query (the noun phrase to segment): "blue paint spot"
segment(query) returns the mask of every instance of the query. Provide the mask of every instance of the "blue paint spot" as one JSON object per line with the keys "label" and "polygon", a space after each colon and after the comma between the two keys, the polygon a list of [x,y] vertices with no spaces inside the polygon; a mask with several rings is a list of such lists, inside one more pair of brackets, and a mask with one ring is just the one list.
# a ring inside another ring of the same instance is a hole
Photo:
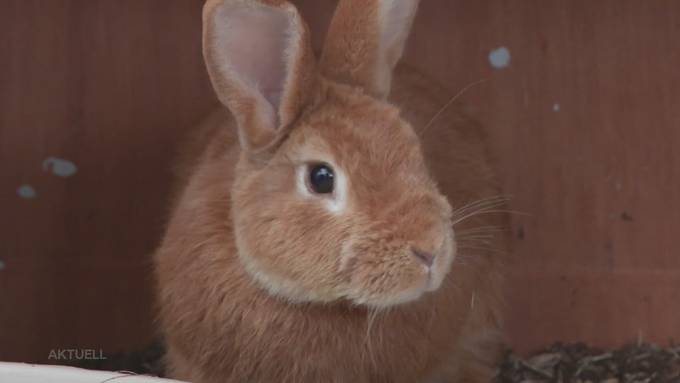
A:
{"label": "blue paint spot", "polygon": [[21,198],[26,199],[33,199],[37,197],[37,193],[33,187],[29,185],[22,185],[17,189],[17,193]]}
{"label": "blue paint spot", "polygon": [[54,175],[65,178],[72,176],[77,173],[77,168],[75,164],[67,160],[57,158],[53,157],[48,157],[43,163],[43,169],[46,171],[51,171]]}
{"label": "blue paint spot", "polygon": [[510,51],[505,47],[501,47],[491,51],[489,55],[489,61],[491,65],[495,68],[499,69],[507,67],[509,65],[511,58]]}

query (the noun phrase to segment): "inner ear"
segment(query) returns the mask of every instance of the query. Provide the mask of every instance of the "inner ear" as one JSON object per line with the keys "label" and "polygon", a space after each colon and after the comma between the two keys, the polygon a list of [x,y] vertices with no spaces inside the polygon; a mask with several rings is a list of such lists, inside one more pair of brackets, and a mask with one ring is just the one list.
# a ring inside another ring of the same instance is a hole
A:
{"label": "inner ear", "polygon": [[286,82],[287,68],[290,64],[287,55],[287,47],[290,43],[290,21],[285,12],[276,8],[268,7],[222,7],[218,12],[217,17],[227,22],[219,24],[217,30],[218,40],[223,43],[217,46],[221,70],[226,73],[235,73],[246,88],[256,91],[264,98],[271,107],[271,113],[277,116],[280,108]]}
{"label": "inner ear", "polygon": [[317,73],[307,27],[294,6],[283,0],[208,0],[204,9],[204,25],[203,44],[205,61],[214,88],[219,99],[233,114],[237,124],[241,146],[250,151],[265,150],[282,135],[283,128],[288,127],[313,99],[315,93]]}
{"label": "inner ear", "polygon": [[392,71],[402,56],[417,10],[419,4],[419,0],[382,0],[380,4],[379,18],[380,38],[379,49],[385,64],[390,71]]}

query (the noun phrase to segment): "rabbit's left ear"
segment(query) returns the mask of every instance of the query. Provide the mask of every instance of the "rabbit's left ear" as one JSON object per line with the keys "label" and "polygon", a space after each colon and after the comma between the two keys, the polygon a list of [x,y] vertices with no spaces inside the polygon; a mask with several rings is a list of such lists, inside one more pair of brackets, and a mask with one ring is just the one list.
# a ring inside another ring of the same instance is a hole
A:
{"label": "rabbit's left ear", "polygon": [[311,47],[308,28],[293,5],[281,0],[208,0],[204,8],[203,52],[212,83],[219,99],[233,114],[237,123],[240,142],[244,150],[255,151],[264,148],[276,140],[282,129],[292,123],[303,109],[312,99],[317,77],[314,57]]}
{"label": "rabbit's left ear", "polygon": [[321,72],[326,76],[336,81],[359,87],[379,98],[385,98],[389,95],[393,70],[402,55],[420,0],[340,0],[329,29],[320,63]]}

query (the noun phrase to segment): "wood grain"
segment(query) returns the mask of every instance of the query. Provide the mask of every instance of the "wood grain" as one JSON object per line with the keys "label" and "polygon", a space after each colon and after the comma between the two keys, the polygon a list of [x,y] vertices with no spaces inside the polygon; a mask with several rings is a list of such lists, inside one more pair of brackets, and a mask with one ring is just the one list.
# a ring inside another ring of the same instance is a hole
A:
{"label": "wood grain", "polygon": [[[95,348],[110,353],[143,345],[153,337],[149,255],[158,241],[166,213],[172,160],[178,143],[200,117],[215,104],[204,70],[200,48],[200,3],[183,1],[61,1],[19,0],[3,2],[0,18],[0,51],[7,53],[0,64],[0,162],[3,186],[0,192],[0,242],[4,247],[0,256],[7,266],[0,276],[0,360],[44,361],[52,348]],[[74,177],[62,179],[42,171],[42,161],[51,155],[73,161],[80,169]],[[33,200],[21,200],[14,191],[24,183],[33,185],[39,196]]]}
{"label": "wood grain", "polygon": [[[444,82],[453,94],[479,79],[487,79],[460,97],[470,114],[482,121],[492,136],[506,190],[513,196],[512,209],[528,213],[513,217],[515,239],[508,290],[507,324],[510,343],[523,352],[557,340],[585,340],[605,347],[641,337],[661,342],[680,335],[680,257],[676,241],[680,226],[680,158],[677,147],[680,137],[680,2],[669,0],[636,1],[632,0],[489,0],[471,1],[423,0],[405,60]],[[0,259],[6,266],[0,276],[0,360],[45,361],[51,348],[96,348],[108,353],[141,346],[154,336],[149,257],[162,231],[171,179],[171,162],[183,136],[215,103],[202,63],[200,48],[200,0],[156,0],[4,0],[0,14],[0,180]],[[316,47],[320,47],[335,0],[297,0],[312,28]],[[41,162],[52,155],[77,163],[79,173],[65,180],[42,171]],[[501,46],[508,47],[512,58],[508,68],[492,69],[487,54]],[[31,201],[19,198],[15,190],[22,184],[32,184],[39,196]]]}

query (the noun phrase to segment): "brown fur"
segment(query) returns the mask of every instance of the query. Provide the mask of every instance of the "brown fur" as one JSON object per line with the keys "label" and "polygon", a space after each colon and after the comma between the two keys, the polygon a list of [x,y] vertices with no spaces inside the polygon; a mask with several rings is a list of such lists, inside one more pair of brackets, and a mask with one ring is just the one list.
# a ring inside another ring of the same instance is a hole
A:
{"label": "brown fur", "polygon": [[[325,76],[338,82],[359,85],[368,93],[383,99],[390,93],[391,74],[402,54],[405,41],[415,14],[415,8],[411,13],[411,7],[417,7],[418,0],[400,0],[391,2],[405,4],[402,11],[391,11],[380,8],[391,1],[381,0],[344,0],[339,2],[330,26],[321,60],[321,68]],[[380,22],[381,12],[387,12],[386,21]],[[389,39],[389,46],[385,46],[385,38]]]}
{"label": "brown fur", "polygon": [[[213,70],[217,92],[237,119],[220,112],[208,119],[201,141],[205,148],[183,170],[183,188],[163,241],[155,256],[161,321],[168,349],[168,364],[174,377],[197,382],[489,382],[500,339],[501,255],[493,249],[505,249],[503,236],[492,238],[484,246],[466,243],[465,230],[504,224],[504,218],[481,214],[455,224],[454,231],[462,233],[453,239],[452,211],[470,202],[499,195],[479,126],[449,110],[418,136],[446,100],[447,93],[411,70],[400,69],[395,77],[390,105],[372,96],[376,94],[364,82],[345,78],[344,85],[317,75],[314,80],[292,80],[277,116],[297,115],[291,124],[275,127],[267,144],[252,148],[244,113],[230,106],[240,94]],[[309,160],[331,161],[348,178],[348,206],[338,214],[326,211],[324,197],[301,198],[296,181],[296,169]],[[423,275],[423,266],[409,251],[413,246],[436,253],[432,274]],[[426,293],[421,286],[438,274],[445,278],[438,289]],[[212,8],[219,0],[207,4],[206,24]],[[313,66],[308,60],[290,70]],[[457,252],[449,271],[446,259]]]}

